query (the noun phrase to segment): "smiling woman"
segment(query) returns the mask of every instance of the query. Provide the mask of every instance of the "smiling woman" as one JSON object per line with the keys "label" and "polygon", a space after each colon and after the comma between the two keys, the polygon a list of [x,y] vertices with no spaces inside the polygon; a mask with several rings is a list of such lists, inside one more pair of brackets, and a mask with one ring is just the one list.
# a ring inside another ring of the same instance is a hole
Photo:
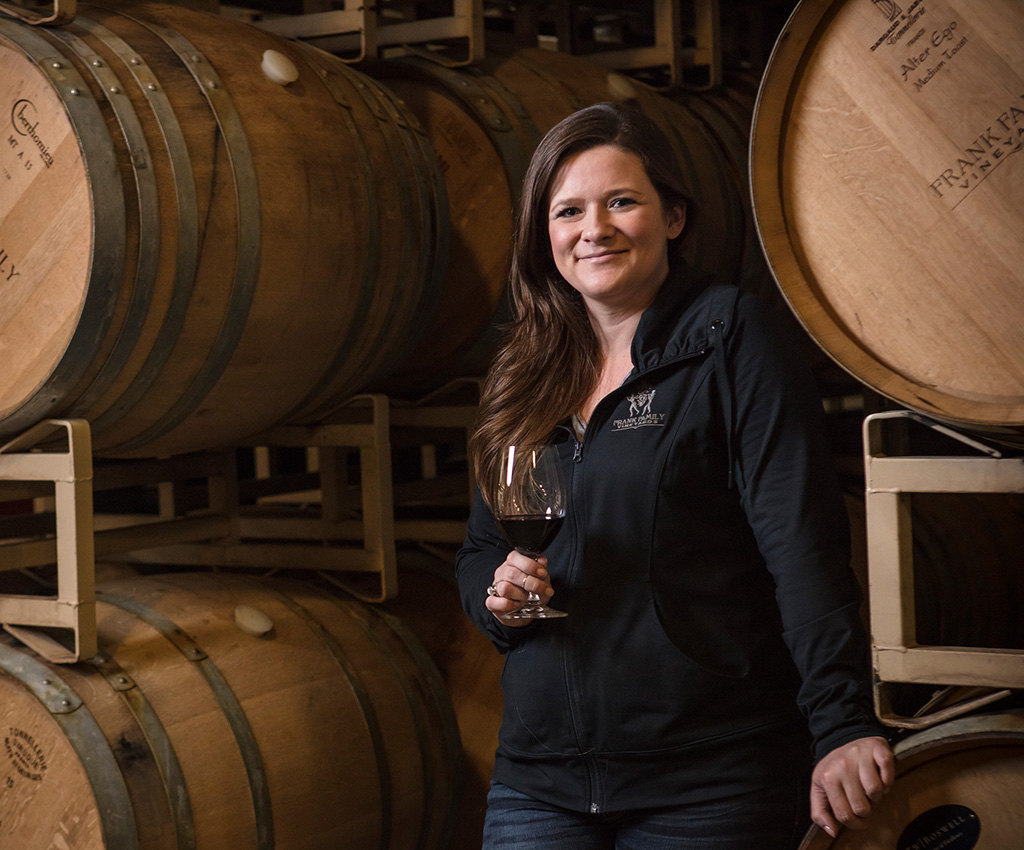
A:
{"label": "smiling woman", "polygon": [[587,150],[568,158],[555,177],[550,194],[548,232],[554,261],[563,278],[580,293],[592,317],[598,311],[636,314],[649,306],[669,271],[667,244],[681,234],[686,217],[684,208],[678,202],[667,209],[647,175],[640,159],[634,154],[608,144]]}
{"label": "smiling woman", "polygon": [[[821,430],[821,404],[806,366],[772,323],[762,301],[691,268],[680,251],[690,203],[669,142],[650,118],[630,107],[605,103],[578,110],[544,137],[527,171],[517,222],[510,283],[514,314],[483,388],[473,451],[479,489],[457,568],[464,609],[505,658],[502,679],[505,708],[484,828],[485,850],[630,847],[792,850],[808,809],[823,827],[859,826],[892,779],[892,756],[872,711],[867,648],[849,556],[845,514]],[[552,442],[569,494],[564,520],[541,556],[509,551],[496,526],[495,481],[504,445]],[[533,594],[568,615],[526,626],[514,616]],[[818,763],[811,772],[808,737]]]}

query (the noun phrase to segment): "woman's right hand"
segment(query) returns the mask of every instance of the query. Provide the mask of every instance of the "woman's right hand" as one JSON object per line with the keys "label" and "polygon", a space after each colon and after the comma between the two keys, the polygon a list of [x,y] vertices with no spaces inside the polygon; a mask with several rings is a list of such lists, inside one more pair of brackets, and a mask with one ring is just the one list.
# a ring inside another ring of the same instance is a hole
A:
{"label": "woman's right hand", "polygon": [[493,582],[489,590],[485,605],[503,624],[516,627],[524,626],[530,623],[530,619],[506,619],[506,615],[510,614],[522,607],[530,600],[530,593],[536,594],[542,603],[547,603],[554,593],[546,567],[547,559],[542,556],[535,560],[513,549],[508,555],[503,563],[495,570]]}

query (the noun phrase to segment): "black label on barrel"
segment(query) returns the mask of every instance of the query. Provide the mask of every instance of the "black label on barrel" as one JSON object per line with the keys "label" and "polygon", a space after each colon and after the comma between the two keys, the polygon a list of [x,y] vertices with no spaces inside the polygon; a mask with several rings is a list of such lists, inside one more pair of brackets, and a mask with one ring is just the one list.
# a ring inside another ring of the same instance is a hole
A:
{"label": "black label on barrel", "polygon": [[33,781],[41,781],[47,769],[47,764],[45,755],[29,733],[15,727],[10,727],[8,733],[3,740],[7,754],[12,764],[19,774]]}
{"label": "black label on barrel", "polygon": [[967,144],[957,158],[930,184],[934,192],[956,205],[986,179],[1013,154],[1024,150],[1024,94],[1022,94],[997,115],[992,116],[976,139]]}
{"label": "black label on barrel", "polygon": [[949,804],[930,809],[917,817],[908,825],[899,838],[896,850],[973,850],[979,838],[981,829],[980,819],[974,811],[962,805]]}
{"label": "black label on barrel", "polygon": [[886,23],[886,28],[877,37],[869,49],[874,52],[883,45],[894,46],[907,36],[926,11],[922,6],[923,0],[914,0],[905,8],[893,0],[872,0],[876,8],[882,15]]}
{"label": "black label on barrel", "polygon": [[[48,144],[44,139],[37,108],[30,99],[20,99],[14,103],[11,110],[10,119],[14,133],[21,137],[23,142],[27,149],[35,152],[42,163],[48,168],[53,165],[54,159]],[[18,147],[19,141],[12,135],[7,141],[14,147]],[[31,168],[31,159],[25,163],[25,168]],[[24,149],[19,156],[24,156]]]}
{"label": "black label on barrel", "polygon": [[21,274],[17,269],[10,255],[4,248],[0,247],[0,282],[9,281]]}

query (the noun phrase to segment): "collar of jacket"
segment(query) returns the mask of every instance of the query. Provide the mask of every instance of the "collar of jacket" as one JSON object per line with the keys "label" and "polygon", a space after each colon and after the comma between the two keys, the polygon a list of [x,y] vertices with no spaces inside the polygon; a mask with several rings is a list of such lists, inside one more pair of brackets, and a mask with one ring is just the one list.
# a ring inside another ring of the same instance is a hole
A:
{"label": "collar of jacket", "polygon": [[715,374],[720,388],[719,399],[726,431],[725,437],[728,459],[728,488],[733,488],[735,477],[735,445],[732,383],[725,357],[725,339],[732,327],[739,290],[736,286],[716,285],[712,276],[695,274],[681,261],[671,271],[652,303],[642,315],[632,342],[631,351],[635,374],[655,368],[663,364],[711,349],[713,353]]}
{"label": "collar of jacket", "polygon": [[[717,330],[723,339],[731,328],[739,290],[736,286],[716,285],[713,276],[696,273],[681,261],[671,271],[652,303],[642,315],[632,342],[631,353],[636,372],[645,371],[677,358],[703,352],[715,343]],[[713,331],[712,326],[718,322],[723,323]]]}

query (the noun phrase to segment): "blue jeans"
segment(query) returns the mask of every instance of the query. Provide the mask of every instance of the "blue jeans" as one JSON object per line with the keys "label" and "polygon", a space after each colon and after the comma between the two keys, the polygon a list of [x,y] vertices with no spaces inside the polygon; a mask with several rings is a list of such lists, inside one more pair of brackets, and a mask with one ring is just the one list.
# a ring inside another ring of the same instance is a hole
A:
{"label": "blue jeans", "polygon": [[809,788],[802,782],[782,782],[760,794],[676,807],[596,814],[573,812],[543,803],[497,782],[492,782],[484,825],[483,850],[794,850],[810,824],[807,813]]}

